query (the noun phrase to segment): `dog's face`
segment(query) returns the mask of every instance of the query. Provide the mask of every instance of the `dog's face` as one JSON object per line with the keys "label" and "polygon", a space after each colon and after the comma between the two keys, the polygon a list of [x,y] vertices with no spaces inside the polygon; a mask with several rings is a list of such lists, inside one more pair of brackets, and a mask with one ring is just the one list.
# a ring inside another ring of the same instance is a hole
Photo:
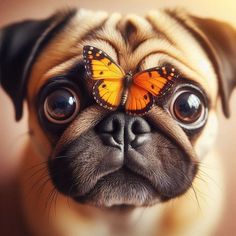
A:
{"label": "dog's face", "polygon": [[[123,17],[117,14],[96,13],[82,10],[82,11],[56,15],[42,22],[26,22],[6,28],[1,35],[2,48],[0,52],[10,58],[2,61],[3,75],[2,84],[15,103],[18,119],[21,114],[22,99],[26,96],[29,109],[29,124],[33,141],[39,150],[48,160],[48,168],[50,177],[57,190],[80,203],[91,204],[100,207],[126,206],[127,207],[148,206],[180,196],[188,190],[197,174],[200,161],[211,147],[217,130],[216,107],[219,96],[224,97],[224,103],[234,86],[232,61],[228,59],[224,68],[220,62],[225,60],[223,51],[220,57],[217,49],[220,41],[211,42],[211,31],[209,37],[205,34],[203,23],[213,26],[215,22],[186,16],[173,12],[151,12],[146,18],[130,15]],[[98,105],[92,95],[93,83],[86,73],[83,57],[83,48],[87,44],[101,49],[126,71],[138,72],[153,67],[173,67],[180,74],[169,91],[156,102],[153,108],[143,116],[129,116],[121,109],[111,111]],[[14,46],[16,57],[8,56],[11,49],[9,39],[16,32],[21,34],[20,42],[24,47],[20,49]],[[24,32],[31,29],[34,33],[30,42],[25,41]],[[15,87],[13,82],[20,73],[22,78]],[[15,71],[11,66],[21,58]],[[227,77],[222,73],[227,66]],[[230,27],[231,35],[236,33]],[[224,106],[227,113],[226,102]]]}

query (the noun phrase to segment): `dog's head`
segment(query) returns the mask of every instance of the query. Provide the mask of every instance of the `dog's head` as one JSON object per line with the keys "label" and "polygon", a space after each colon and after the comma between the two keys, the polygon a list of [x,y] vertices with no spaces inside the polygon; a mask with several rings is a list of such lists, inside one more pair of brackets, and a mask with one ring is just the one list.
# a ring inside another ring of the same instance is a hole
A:
{"label": "dog's head", "polygon": [[[122,17],[118,14],[107,15],[106,13],[81,10],[58,13],[43,21],[26,21],[5,27],[0,34],[0,46],[1,85],[11,98],[15,106],[17,120],[21,119],[23,101],[27,100],[29,111],[29,124],[32,135],[32,140],[43,155],[48,158],[48,168],[51,180],[59,191],[81,203],[91,204],[99,207],[124,206],[147,206],[174,198],[184,193],[190,188],[197,173],[199,163],[211,146],[216,133],[217,124],[216,113],[216,106],[220,97],[226,117],[229,116],[228,101],[236,82],[236,32],[231,26],[211,19],[202,19],[178,12],[170,11],[160,11],[150,12],[145,18],[132,15]],[[178,71],[178,77],[171,88],[158,100],[150,111],[142,116],[127,115],[122,109],[111,111],[98,105],[92,95],[92,83],[86,72],[83,57],[83,48],[87,44],[101,49],[126,71],[141,71],[153,67],[170,66]]]}

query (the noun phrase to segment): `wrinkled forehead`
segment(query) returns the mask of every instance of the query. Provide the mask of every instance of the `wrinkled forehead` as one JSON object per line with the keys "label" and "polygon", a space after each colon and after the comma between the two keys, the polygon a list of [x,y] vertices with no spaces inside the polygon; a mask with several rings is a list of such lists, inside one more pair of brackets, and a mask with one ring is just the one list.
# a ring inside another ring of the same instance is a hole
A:
{"label": "wrinkled forehead", "polygon": [[80,10],[67,26],[47,45],[37,59],[32,71],[29,81],[29,92],[28,96],[30,100],[49,79],[68,72],[73,67],[83,61],[83,47],[86,45],[94,46],[102,50],[106,53],[117,63],[122,67],[125,72],[134,71],[138,68],[142,70],[158,66],[166,63],[171,64],[179,70],[184,77],[199,83],[206,91],[212,101],[215,101],[217,94],[217,80],[212,66],[206,54],[197,41],[185,28],[170,12],[158,11],[149,12],[146,17],[142,17],[131,14],[124,16],[117,13],[109,15],[104,12],[96,12]]}

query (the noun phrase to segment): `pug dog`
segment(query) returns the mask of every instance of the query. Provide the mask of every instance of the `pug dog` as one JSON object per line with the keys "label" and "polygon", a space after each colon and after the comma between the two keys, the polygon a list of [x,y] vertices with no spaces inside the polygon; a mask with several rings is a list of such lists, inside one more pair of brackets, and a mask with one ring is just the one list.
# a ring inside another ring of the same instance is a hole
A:
{"label": "pug dog", "polygon": [[44,20],[28,20],[6,26],[0,31],[0,47],[1,85],[13,102],[17,121],[21,119],[23,112],[23,102],[27,102],[29,126],[28,138],[22,153],[22,165],[19,177],[20,194],[25,220],[32,235],[45,236],[138,235],[149,235],[198,236],[213,235],[221,215],[224,196],[224,184],[221,166],[221,159],[215,151],[214,140],[217,134],[217,108],[221,102],[225,116],[230,117],[229,100],[236,83],[236,30],[229,24],[212,19],[195,17],[182,10],[172,10],[150,11],[144,18],[133,14],[121,15],[117,13],[96,12],[82,9],[61,11]]}

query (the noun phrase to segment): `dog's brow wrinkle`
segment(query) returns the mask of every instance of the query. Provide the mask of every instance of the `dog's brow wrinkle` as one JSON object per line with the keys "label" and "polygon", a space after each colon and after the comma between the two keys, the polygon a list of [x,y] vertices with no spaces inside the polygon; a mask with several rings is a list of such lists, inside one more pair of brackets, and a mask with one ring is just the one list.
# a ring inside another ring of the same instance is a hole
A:
{"label": "dog's brow wrinkle", "polygon": [[78,40],[81,41],[85,41],[90,40],[95,38],[98,31],[102,29],[108,18],[107,18],[103,20],[100,24],[95,26],[94,28],[90,29],[90,31],[86,33],[83,37]]}
{"label": "dog's brow wrinkle", "polygon": [[56,65],[45,73],[42,77],[42,81],[46,81],[50,78],[55,77],[61,75],[67,74],[69,71],[75,67],[75,65],[80,64],[82,61],[83,60],[81,55],[73,57],[72,57],[69,59],[57,65]]}
{"label": "dog's brow wrinkle", "polygon": [[159,29],[158,28],[155,23],[155,21],[151,18],[147,16],[146,19],[150,24],[158,39],[164,39],[170,43],[171,45],[175,45],[175,43],[170,36],[169,38],[168,35],[164,32]]}

